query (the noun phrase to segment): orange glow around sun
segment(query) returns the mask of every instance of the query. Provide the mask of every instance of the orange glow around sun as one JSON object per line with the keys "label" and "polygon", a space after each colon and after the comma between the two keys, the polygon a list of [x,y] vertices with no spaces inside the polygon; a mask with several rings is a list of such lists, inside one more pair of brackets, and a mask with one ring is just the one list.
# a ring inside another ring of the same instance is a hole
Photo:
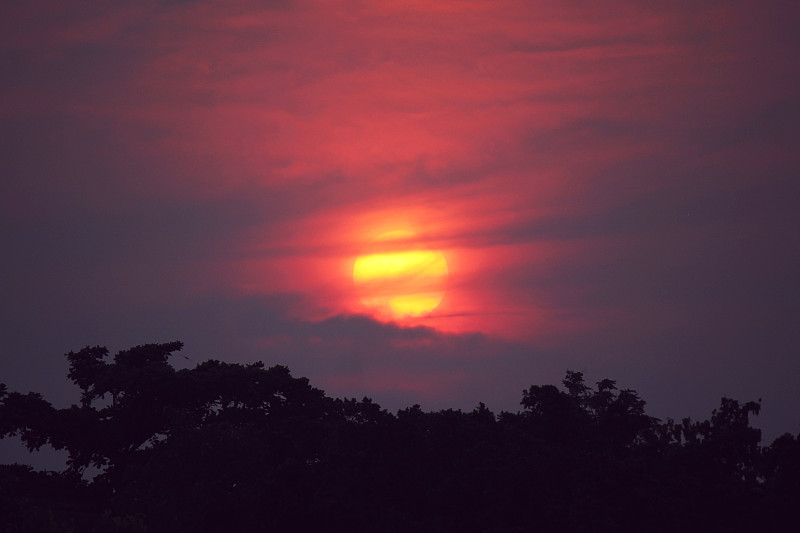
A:
{"label": "orange glow around sun", "polygon": [[353,270],[354,285],[363,304],[378,315],[389,316],[393,318],[416,317],[430,313],[440,304],[445,295],[448,272],[447,262],[441,251],[425,249],[411,244],[408,239],[415,235],[407,231],[392,231],[381,235],[373,242],[371,249],[357,258]]}

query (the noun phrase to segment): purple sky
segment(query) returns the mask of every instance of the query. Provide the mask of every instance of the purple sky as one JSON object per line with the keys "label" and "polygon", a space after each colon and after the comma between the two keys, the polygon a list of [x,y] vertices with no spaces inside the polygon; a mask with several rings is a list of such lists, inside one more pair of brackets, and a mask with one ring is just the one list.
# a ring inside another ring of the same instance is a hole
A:
{"label": "purple sky", "polygon": [[[78,399],[66,378],[65,352],[100,343],[115,351],[135,344],[183,340],[188,358],[287,365],[333,396],[371,397],[392,410],[420,402],[424,409],[472,408],[481,400],[492,410],[516,410],[525,386],[558,382],[567,369],[583,371],[590,382],[608,377],[640,392],[655,417],[707,417],[723,395],[741,400],[764,399],[758,423],[767,438],[800,430],[800,124],[800,3],[787,1],[748,2],[536,1],[340,2],[243,0],[232,2],[14,2],[0,21],[0,297],[0,380],[13,390],[38,391],[60,406]],[[362,305],[352,285],[352,264],[371,239],[390,230],[412,230],[421,244],[444,252],[450,273],[446,297],[431,315],[390,324]]]}

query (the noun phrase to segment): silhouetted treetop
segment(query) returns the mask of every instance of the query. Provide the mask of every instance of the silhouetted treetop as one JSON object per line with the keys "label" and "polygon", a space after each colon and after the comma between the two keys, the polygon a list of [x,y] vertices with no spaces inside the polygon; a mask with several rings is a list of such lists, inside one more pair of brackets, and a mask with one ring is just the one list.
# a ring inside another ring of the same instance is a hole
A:
{"label": "silhouetted treetop", "polygon": [[[370,399],[331,399],[304,378],[294,378],[287,367],[205,361],[189,369],[175,370],[168,359],[184,345],[175,342],[132,347],[110,358],[107,348],[96,346],[68,353],[69,379],[82,390],[80,404],[57,410],[39,394],[11,392],[0,383],[0,437],[16,435],[33,451],[47,444],[69,452],[68,468],[63,473],[38,473],[20,465],[0,468],[0,532],[45,531],[147,532],[176,531],[324,531],[439,532],[579,531],[768,530],[791,518],[800,490],[800,441],[788,434],[762,447],[760,431],[750,426],[750,417],[759,414],[760,403],[724,399],[708,420],[659,420],[645,414],[645,402],[634,389],[619,389],[615,381],[605,378],[590,387],[580,372],[569,371],[560,385],[532,385],[522,392],[521,411],[493,413],[482,402],[469,413],[454,409],[426,412],[417,404],[392,414]],[[91,482],[80,476],[90,464],[100,470]]]}

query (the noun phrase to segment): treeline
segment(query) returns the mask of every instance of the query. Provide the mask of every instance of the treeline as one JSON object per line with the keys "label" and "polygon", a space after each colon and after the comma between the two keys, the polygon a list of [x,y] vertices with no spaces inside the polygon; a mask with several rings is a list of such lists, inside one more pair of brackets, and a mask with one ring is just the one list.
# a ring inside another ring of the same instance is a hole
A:
{"label": "treeline", "polygon": [[[57,410],[39,394],[10,392],[0,383],[0,437],[17,435],[33,450],[46,444],[69,452],[68,468],[63,472],[36,472],[24,465],[0,465],[0,532],[248,532],[273,531],[412,532],[645,531],[775,531],[798,520],[794,510],[800,500],[800,441],[789,433],[762,447],[760,431],[750,426],[750,416],[758,413],[761,404],[724,399],[708,420],[661,421],[645,414],[645,403],[634,390],[618,389],[611,379],[587,386],[581,373],[568,372],[561,385],[532,386],[523,392],[520,412],[492,414],[482,403],[472,411],[449,410],[425,413],[417,405],[392,414],[368,399],[333,399],[283,368],[207,361],[191,369],[176,371],[167,361],[182,343],[142,345],[117,353],[111,361],[107,349],[93,346],[69,355],[69,377],[82,391],[81,404]],[[102,471],[89,482],[81,474],[90,466]]]}

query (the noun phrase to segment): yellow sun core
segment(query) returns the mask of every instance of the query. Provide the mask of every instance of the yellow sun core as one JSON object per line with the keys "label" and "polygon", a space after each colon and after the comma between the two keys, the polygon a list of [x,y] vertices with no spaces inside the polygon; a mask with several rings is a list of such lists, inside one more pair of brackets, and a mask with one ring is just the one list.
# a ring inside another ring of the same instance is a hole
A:
{"label": "yellow sun core", "polygon": [[381,235],[375,242],[375,252],[363,254],[356,259],[353,270],[354,283],[363,304],[375,312],[395,318],[422,316],[434,310],[441,302],[444,297],[448,273],[447,263],[441,251],[418,248],[408,244],[409,237],[413,236],[411,232],[397,231]]}

